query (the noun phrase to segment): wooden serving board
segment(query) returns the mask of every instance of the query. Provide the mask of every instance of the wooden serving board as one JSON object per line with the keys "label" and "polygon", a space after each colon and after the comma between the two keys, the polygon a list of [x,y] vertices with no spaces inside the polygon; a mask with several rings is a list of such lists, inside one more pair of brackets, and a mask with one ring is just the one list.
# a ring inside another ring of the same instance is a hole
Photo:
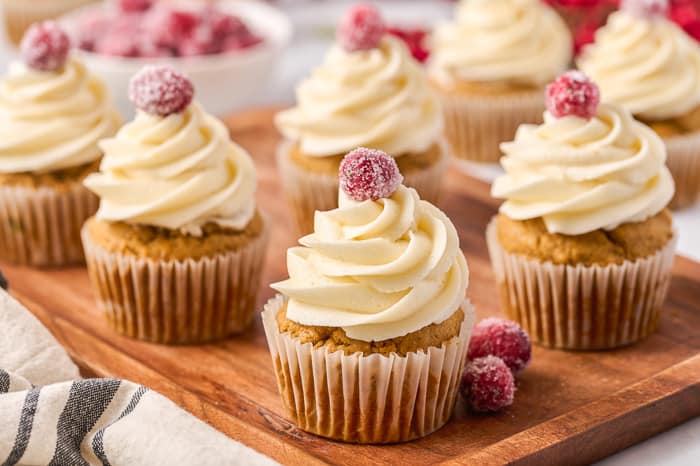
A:
{"label": "wooden serving board", "polygon": [[[700,265],[678,256],[659,332],[640,344],[620,350],[604,352],[568,352],[535,348],[531,366],[519,377],[514,405],[498,415],[470,415],[460,401],[453,420],[433,435],[411,443],[386,446],[366,446],[337,443],[302,432],[285,419],[260,321],[243,336],[212,345],[171,347],[138,342],[115,334],[107,327],[96,308],[85,269],[35,270],[2,265],[14,293],[41,319],[89,375],[127,378],[155,389],[221,431],[284,464],[410,465],[447,464],[584,464],[597,460],[700,414]],[[457,226],[471,272],[468,294],[476,306],[479,318],[500,313],[497,289],[487,255],[484,230],[497,205],[489,196],[487,185],[453,170],[447,180],[448,192],[441,206]],[[250,150],[257,162],[260,181],[258,201],[274,223],[264,284],[286,278],[285,249],[296,242],[277,178],[273,154],[279,139],[272,125],[273,110],[255,110],[228,119],[234,139]],[[260,305],[274,293],[266,287],[260,291]]]}

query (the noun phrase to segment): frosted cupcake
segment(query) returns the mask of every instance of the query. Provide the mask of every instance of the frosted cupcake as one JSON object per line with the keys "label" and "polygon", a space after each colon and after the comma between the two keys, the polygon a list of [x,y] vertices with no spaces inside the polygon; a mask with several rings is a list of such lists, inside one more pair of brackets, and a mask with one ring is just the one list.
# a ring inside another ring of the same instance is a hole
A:
{"label": "frosted cupcake", "polygon": [[35,266],[57,266],[83,262],[83,255],[80,240],[80,229],[83,222],[97,210],[97,199],[82,186],[82,180],[97,169],[102,153],[97,140],[115,134],[121,121],[112,104],[105,84],[87,71],[84,64],[69,54],[69,38],[54,22],[35,24],[25,35],[21,49],[22,61],[11,63],[7,75],[0,80],[0,186],[0,260]]}
{"label": "frosted cupcake", "polygon": [[432,40],[432,56],[428,67],[431,81],[441,98],[445,114],[446,133],[455,157],[462,160],[496,163],[500,156],[498,146],[500,142],[511,139],[520,123],[539,122],[544,109],[543,92],[546,84],[569,67],[573,51],[572,39],[566,25],[556,12],[540,0],[461,0],[456,7],[456,18],[454,22],[440,24],[435,29]]}
{"label": "frosted cupcake", "polygon": [[316,213],[314,233],[300,239],[301,247],[290,248],[286,256],[290,279],[271,285],[281,293],[266,304],[262,317],[285,410],[301,429],[332,439],[360,443],[385,443],[406,441],[429,434],[444,425],[451,416],[475,313],[465,297],[469,274],[455,228],[445,214],[431,204],[420,199],[416,191],[401,184],[402,179],[394,159],[379,150],[357,149],[345,157],[340,168],[339,209]]}
{"label": "frosted cupcake", "polygon": [[507,173],[493,183],[492,196],[506,200],[487,229],[487,241],[495,273],[500,286],[506,315],[522,324],[534,341],[547,346],[570,349],[606,349],[633,343],[649,335],[656,329],[670,279],[676,240],[671,216],[666,207],[674,192],[673,180],[665,164],[665,145],[652,129],[634,119],[627,109],[615,103],[598,104],[599,89],[580,72],[572,71],[557,79],[547,90],[548,109],[542,125],[521,125],[513,141],[500,145],[505,155],[500,161]]}
{"label": "frosted cupcake", "polygon": [[196,343],[222,338],[246,329],[253,317],[268,237],[266,221],[255,205],[256,175],[253,163],[247,152],[230,140],[228,131],[222,122],[206,113],[193,98],[193,87],[188,79],[168,67],[146,67],[131,80],[130,95],[138,110],[135,119],[123,127],[115,137],[100,142],[105,154],[99,173],[88,177],[84,184],[100,197],[100,206],[96,216],[87,222],[82,231],[89,273],[100,306],[114,330],[129,336],[158,343]]}
{"label": "frosted cupcake", "polygon": [[416,188],[422,197],[432,202],[437,201],[449,159],[442,138],[443,122],[438,100],[430,91],[424,71],[401,40],[385,34],[384,23],[377,10],[367,5],[359,5],[349,10],[339,26],[338,43],[331,48],[324,61],[297,89],[297,106],[277,115],[276,124],[286,139],[278,150],[278,163],[284,188],[292,206],[293,215],[301,233],[308,233],[313,230],[314,211],[334,209],[338,204],[338,168],[344,154],[359,146],[375,147],[395,156],[407,185]]}
{"label": "frosted cupcake", "polygon": [[676,182],[676,194],[672,203],[673,208],[692,204],[700,194],[700,46],[677,25],[665,17],[668,1],[651,1],[627,0],[622,3],[621,10],[610,15],[607,24],[596,33],[595,43],[586,47],[578,61],[578,66],[599,84],[603,98],[624,105],[640,120],[652,127],[664,140],[668,153],[668,165]]}

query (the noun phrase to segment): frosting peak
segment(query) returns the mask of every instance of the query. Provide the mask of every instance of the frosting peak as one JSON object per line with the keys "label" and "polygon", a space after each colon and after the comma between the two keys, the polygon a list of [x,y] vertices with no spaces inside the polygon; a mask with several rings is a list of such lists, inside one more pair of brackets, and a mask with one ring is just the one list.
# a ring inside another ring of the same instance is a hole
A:
{"label": "frosting peak", "polygon": [[379,341],[402,336],[434,323],[440,323],[452,315],[464,301],[468,278],[467,262],[460,250],[457,232],[447,216],[428,202],[420,200],[416,190],[401,185],[390,198],[358,202],[350,199],[341,191],[338,209],[316,213],[314,233],[300,239],[301,247],[290,248],[287,257],[290,279],[271,285],[289,298],[287,313],[288,318],[301,324],[337,327],[342,327],[348,337],[364,341]]}
{"label": "frosting peak", "polygon": [[100,168],[101,173],[90,175],[84,184],[102,199],[96,218],[108,221],[123,221],[181,230],[184,234],[200,235],[202,226],[211,221],[226,227],[241,230],[249,223],[255,211],[254,194],[256,187],[256,177],[253,163],[246,151],[231,141],[226,127],[217,119],[205,113],[198,103],[194,102],[182,112],[163,117],[139,111],[134,121],[124,126],[115,137],[100,142],[105,155]]}
{"label": "frosting peak", "polygon": [[12,63],[7,76],[0,81],[0,173],[36,172],[42,173],[80,166],[95,161],[102,155],[98,145],[100,139],[114,134],[120,123],[120,117],[112,105],[107,89],[104,83],[90,74],[82,63],[72,57],[61,69],[55,72],[36,71],[19,62]]}
{"label": "frosting peak", "polygon": [[396,156],[424,151],[430,148],[440,136],[443,126],[442,115],[437,98],[431,92],[423,69],[400,39],[384,35],[377,48],[346,53],[338,44],[329,51],[324,62],[297,88],[297,106],[277,114],[276,125],[286,137],[299,143],[304,154],[317,157],[332,156],[349,152],[359,146],[373,147]]}
{"label": "frosting peak", "polygon": [[542,218],[549,232],[577,235],[601,229],[611,230],[624,223],[643,221],[665,208],[674,193],[673,180],[665,164],[666,154],[664,143],[651,129],[635,120],[628,111],[616,104],[600,104],[597,116],[589,120],[574,116],[555,118],[546,111],[543,125],[521,125],[513,142],[501,144],[501,148],[505,155],[500,161],[507,174],[497,178],[492,187],[492,196],[507,200],[501,207],[501,212],[516,220]]}
{"label": "frosting peak", "polygon": [[537,86],[544,85],[568,67],[572,54],[572,38],[565,23],[555,11],[539,0],[461,0],[456,7],[456,22],[439,24],[433,38],[433,56],[431,60],[431,73],[442,85],[451,86],[460,82],[473,82],[496,81]]}
{"label": "frosting peak", "polygon": [[607,24],[597,31],[594,43],[585,47],[578,61],[578,67],[598,83],[604,100],[617,102],[629,108],[632,113],[646,120],[662,120],[681,116],[695,109],[700,103],[700,46],[673,22],[661,17],[645,19],[623,11],[619,11],[610,15]]}

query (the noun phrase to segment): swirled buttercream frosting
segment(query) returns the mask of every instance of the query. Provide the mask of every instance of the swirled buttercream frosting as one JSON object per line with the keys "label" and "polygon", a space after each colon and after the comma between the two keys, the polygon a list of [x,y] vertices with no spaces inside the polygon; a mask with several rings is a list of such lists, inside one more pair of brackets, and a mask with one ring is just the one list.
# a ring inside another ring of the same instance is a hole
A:
{"label": "swirled buttercream frosting", "polygon": [[337,45],[332,47],[324,61],[297,89],[297,106],[277,114],[276,124],[285,137],[299,143],[301,151],[308,156],[322,157],[343,154],[359,146],[373,147],[398,156],[428,150],[440,136],[443,126],[442,114],[436,97],[430,90],[423,68],[411,55],[404,43],[395,37],[385,36],[376,48],[349,52]]}
{"label": "swirled buttercream frosting", "polygon": [[674,118],[694,110],[700,103],[700,46],[673,22],[661,17],[644,18],[619,10],[610,16],[606,25],[597,31],[594,43],[585,47],[577,65],[599,85],[604,100],[620,103],[630,109],[633,114],[650,121]]}
{"label": "swirled buttercream frosting", "polygon": [[106,221],[121,221],[173,229],[192,235],[201,235],[201,226],[210,222],[238,230],[244,229],[254,215],[255,207],[256,174],[252,160],[246,151],[231,140],[227,129],[221,121],[206,113],[196,101],[183,111],[166,116],[159,116],[139,111],[134,120],[123,127],[114,138],[106,139],[99,143],[105,154],[99,172],[88,177],[84,184],[101,198],[97,218]]}
{"label": "swirled buttercream frosting", "polygon": [[462,0],[456,7],[456,20],[438,25],[432,39],[432,54],[429,72],[438,82],[447,87],[463,82],[501,82],[534,86],[542,86],[568,67],[572,54],[572,39],[566,25],[556,12],[539,0]]}
{"label": "swirled buttercream frosting", "polygon": [[520,125],[514,141],[500,145],[505,156],[500,161],[506,173],[495,180],[492,189],[492,196],[506,200],[501,207],[502,213],[515,220],[542,218],[549,232],[576,235],[601,229],[611,230],[622,224],[643,221],[664,209],[674,194],[673,180],[665,164],[666,152],[663,141],[647,126],[633,119],[629,111],[616,104],[604,103],[599,106],[597,115],[589,119],[572,116],[556,118],[546,111],[543,125]]}
{"label": "swirled buttercream frosting", "polygon": [[444,213],[426,201],[421,200],[414,189],[401,186],[389,197],[375,200],[353,201],[341,190],[338,209],[316,213],[314,232],[300,240],[301,246],[289,249],[287,256],[289,279],[271,286],[288,297],[287,318],[300,324],[343,328],[349,338],[365,341],[381,341],[406,335],[434,323],[443,322],[457,310],[464,300],[468,281],[467,263],[460,249],[456,229]]}
{"label": "swirled buttercream frosting", "polygon": [[115,134],[120,124],[120,117],[113,106],[105,84],[87,71],[85,65],[72,57],[57,71],[37,71],[20,62],[11,63],[8,74],[0,82],[0,173],[19,173],[24,172],[45,173],[79,166],[93,162],[103,156],[97,141]]}

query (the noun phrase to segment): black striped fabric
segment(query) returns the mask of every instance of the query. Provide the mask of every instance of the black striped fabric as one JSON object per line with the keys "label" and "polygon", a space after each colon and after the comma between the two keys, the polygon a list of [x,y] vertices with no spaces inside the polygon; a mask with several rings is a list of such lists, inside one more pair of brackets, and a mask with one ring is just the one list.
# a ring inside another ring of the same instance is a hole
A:
{"label": "black striped fabric", "polygon": [[11,466],[17,464],[24,454],[30,438],[40,393],[41,388],[33,388],[26,395],[13,448],[2,466]]}
{"label": "black striped fabric", "polygon": [[132,399],[116,420],[105,427],[97,431],[93,439],[92,445],[93,451],[100,460],[103,466],[111,466],[111,465],[105,453],[103,440],[105,432],[110,426],[119,421],[132,412],[138,404],[142,397],[148,390],[146,387],[140,386],[132,397]]}

